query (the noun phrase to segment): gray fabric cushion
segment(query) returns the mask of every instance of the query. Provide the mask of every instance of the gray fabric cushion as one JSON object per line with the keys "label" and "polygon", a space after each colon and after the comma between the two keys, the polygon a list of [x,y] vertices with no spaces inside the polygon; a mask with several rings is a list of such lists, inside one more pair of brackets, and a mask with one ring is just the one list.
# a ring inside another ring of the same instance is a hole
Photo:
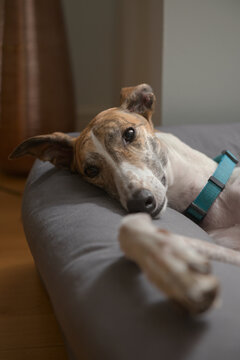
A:
{"label": "gray fabric cushion", "polygon": [[229,123],[224,124],[213,124],[203,125],[197,124],[191,125],[165,126],[157,128],[165,132],[170,132],[174,134],[189,145],[198,150],[203,152],[209,156],[213,158],[220,153],[222,150],[227,149],[233,152],[234,155],[239,156],[240,154],[240,146],[239,142],[240,132],[240,123]]}
{"label": "gray fabric cushion", "polygon": [[[225,264],[214,264],[214,271],[221,281],[223,306],[219,309],[215,309],[196,319],[184,315],[169,302],[162,293],[152,286],[134,263],[126,260],[120,250],[117,240],[117,230],[121,219],[125,212],[118,203],[109,198],[103,191],[83,182],[80,176],[55,169],[51,164],[36,161],[27,182],[23,202],[22,214],[25,233],[38,269],[46,287],[71,353],[71,358],[82,359],[82,350],[85,346],[88,350],[89,359],[119,360],[146,359],[205,359],[238,359],[240,351],[239,339],[240,317],[239,306],[240,292],[239,269]],[[173,231],[209,241],[208,235],[196,225],[180,214],[168,208],[160,220],[155,220],[156,224]],[[206,127],[199,127],[198,142],[202,135],[203,147],[206,152],[215,150]],[[171,129],[184,137],[188,130],[188,140],[194,141],[195,129],[191,133],[191,127]],[[216,127],[215,134],[222,132],[221,128]],[[235,138],[236,128],[232,134]]]}

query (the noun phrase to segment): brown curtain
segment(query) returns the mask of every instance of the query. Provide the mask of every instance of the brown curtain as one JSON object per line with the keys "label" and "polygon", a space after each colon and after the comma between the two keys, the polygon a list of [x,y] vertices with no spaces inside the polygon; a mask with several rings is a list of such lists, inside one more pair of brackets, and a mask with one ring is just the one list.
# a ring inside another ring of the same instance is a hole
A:
{"label": "brown curtain", "polygon": [[57,131],[69,132],[74,130],[75,122],[74,94],[66,36],[60,0],[0,0],[0,22],[1,80],[0,119],[0,169],[15,173],[27,173],[32,163],[32,159],[27,158],[13,161],[7,159],[9,153],[22,141],[31,136]]}
{"label": "brown curtain", "polygon": [[155,112],[153,119],[155,125],[161,125],[162,83],[162,71],[163,49],[163,16],[164,4],[163,0],[122,0],[118,2],[117,16],[118,22],[118,31],[116,53],[116,65],[117,72],[115,81],[119,83],[117,89],[123,86],[130,86],[144,82],[150,83],[154,90],[157,100]]}

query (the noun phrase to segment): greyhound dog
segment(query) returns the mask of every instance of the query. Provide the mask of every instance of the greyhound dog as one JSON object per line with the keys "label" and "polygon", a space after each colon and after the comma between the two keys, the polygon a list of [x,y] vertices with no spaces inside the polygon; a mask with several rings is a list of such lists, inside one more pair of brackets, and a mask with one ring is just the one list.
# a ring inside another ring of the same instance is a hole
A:
{"label": "greyhound dog", "polygon": [[[32,137],[21,144],[10,155],[11,160],[28,154],[36,157],[44,161],[49,161],[59,168],[67,168],[74,172],[80,173],[86,181],[103,189],[113,197],[119,200],[124,208],[129,212],[146,212],[153,218],[158,217],[166,208],[167,204],[172,208],[182,213],[186,210],[200,192],[217,168],[217,163],[202,153],[193,149],[171,134],[155,131],[153,126],[152,119],[155,103],[155,96],[150,86],[146,84],[141,84],[135,87],[129,87],[121,89],[121,102],[120,107],[111,108],[98,114],[80,134],[77,138],[61,133],[56,133]],[[235,250],[240,250],[240,188],[240,168],[235,168],[224,189],[214,202],[199,225],[211,235],[217,244],[212,244],[184,238],[183,243],[198,250],[204,256],[240,265],[240,254]],[[158,231],[158,238],[167,239],[168,244],[176,235],[163,231]],[[195,252],[190,259],[184,250],[180,257],[186,262],[196,260]],[[139,222],[134,214],[130,222],[134,221]],[[172,288],[169,292],[165,283],[164,290],[168,293],[172,293]],[[126,243],[124,249],[127,254]],[[126,220],[124,227],[126,233]],[[128,257],[134,258],[134,254]],[[215,291],[217,286],[215,281]]]}

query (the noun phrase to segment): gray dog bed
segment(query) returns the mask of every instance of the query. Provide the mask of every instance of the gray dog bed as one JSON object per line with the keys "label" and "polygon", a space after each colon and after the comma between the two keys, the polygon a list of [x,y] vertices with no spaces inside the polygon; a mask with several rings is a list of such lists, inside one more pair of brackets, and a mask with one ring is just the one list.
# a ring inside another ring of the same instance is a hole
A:
{"label": "gray dog bed", "polygon": [[[222,286],[221,291],[222,306],[196,318],[188,317],[167,300],[165,296],[151,285],[135,264],[125,259],[117,243],[117,233],[120,222],[125,212],[118,203],[111,199],[102,191],[84,182],[79,175],[73,175],[66,171],[58,170],[49,163],[36,161],[28,179],[23,200],[22,215],[26,236],[37,267],[51,299],[58,320],[65,338],[71,359],[83,359],[83,348],[87,354],[88,359],[108,360],[185,359],[197,360],[210,359],[240,359],[240,269],[229,265],[213,263],[214,272],[219,278]],[[174,133],[187,143],[213,157],[217,155],[222,149],[227,148],[238,156],[240,152],[240,123],[230,125],[184,126],[165,128],[161,129]],[[210,241],[206,233],[186,217],[168,208],[160,220],[155,220],[155,224],[176,232]]]}

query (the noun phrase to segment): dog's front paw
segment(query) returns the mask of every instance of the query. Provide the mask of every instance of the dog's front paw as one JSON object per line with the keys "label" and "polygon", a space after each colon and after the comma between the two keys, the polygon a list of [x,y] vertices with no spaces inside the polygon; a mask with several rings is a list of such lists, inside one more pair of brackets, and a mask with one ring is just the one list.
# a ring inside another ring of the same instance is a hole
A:
{"label": "dog's front paw", "polygon": [[165,292],[168,296],[184,306],[190,313],[200,313],[209,309],[212,305],[218,293],[219,285],[218,280],[211,273],[211,268],[207,258],[202,255],[189,245],[188,247],[182,237],[154,227],[148,214],[137,214],[125,217],[119,232],[119,239],[121,247],[127,257],[136,262],[146,274],[150,281],[154,283],[158,288]]}

